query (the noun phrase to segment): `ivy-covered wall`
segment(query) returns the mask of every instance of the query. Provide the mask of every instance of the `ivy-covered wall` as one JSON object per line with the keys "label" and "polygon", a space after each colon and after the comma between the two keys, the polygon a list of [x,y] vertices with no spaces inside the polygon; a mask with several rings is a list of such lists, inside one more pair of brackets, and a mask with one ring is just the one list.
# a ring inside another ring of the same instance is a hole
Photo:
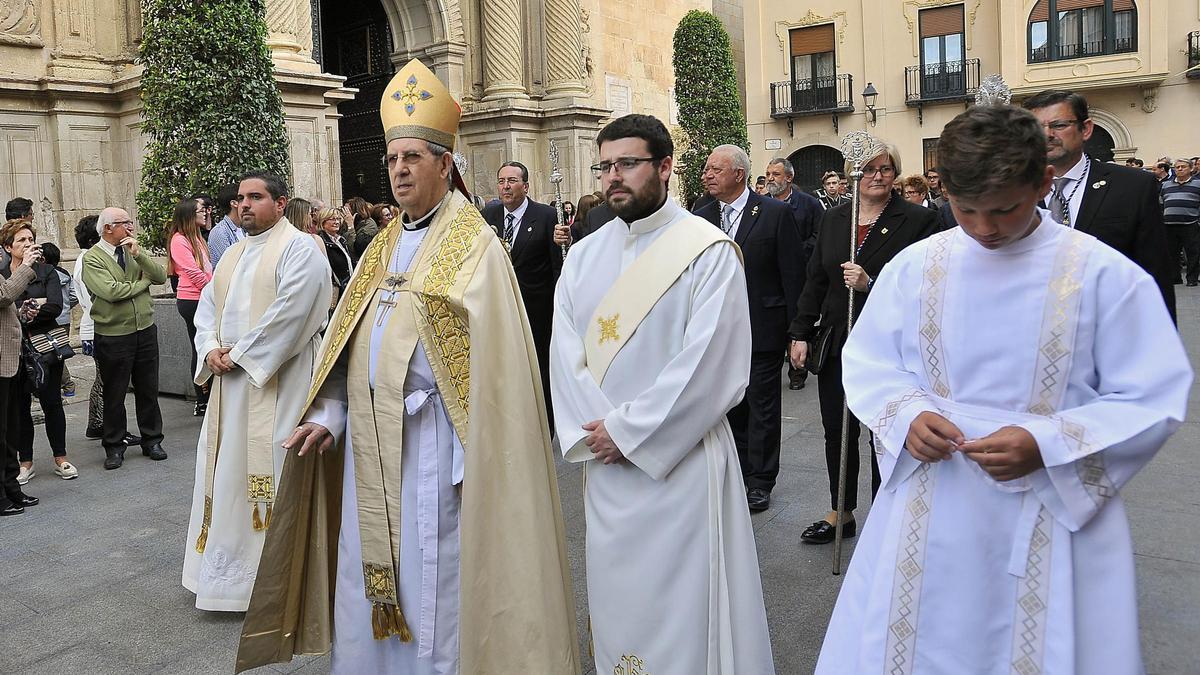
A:
{"label": "ivy-covered wall", "polygon": [[142,65],[143,132],[149,140],[142,166],[142,181],[136,197],[140,242],[155,249],[164,249],[163,230],[177,201],[199,191],[215,195],[220,186],[251,170],[266,170],[287,177],[290,167],[282,101],[276,85],[261,0],[143,0],[143,37],[139,57]]}
{"label": "ivy-covered wall", "polygon": [[682,18],[674,34],[673,61],[676,81],[675,94],[679,112],[679,124],[685,133],[688,144],[678,152],[677,173],[680,177],[682,195],[686,203],[701,193],[701,173],[712,148],[724,144],[734,144],[748,150],[746,122],[740,105],[736,73],[728,34],[719,19],[709,12],[692,10]]}

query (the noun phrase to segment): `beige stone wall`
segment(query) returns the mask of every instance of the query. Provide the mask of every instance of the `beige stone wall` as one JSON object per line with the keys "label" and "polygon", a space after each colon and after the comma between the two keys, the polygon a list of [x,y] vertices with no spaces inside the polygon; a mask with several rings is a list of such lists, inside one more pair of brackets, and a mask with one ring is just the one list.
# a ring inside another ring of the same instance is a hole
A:
{"label": "beige stone wall", "polygon": [[[19,195],[35,201],[40,238],[60,243],[68,260],[74,256],[73,226],[81,216],[95,213],[111,204],[134,210],[134,199],[141,177],[140,168],[147,141],[140,131],[139,67],[132,62],[142,32],[139,0],[39,0],[0,4],[0,88],[0,203]],[[349,95],[341,87],[341,78],[320,75],[311,57],[311,30],[305,33],[308,0],[271,0],[272,41],[292,149],[294,193],[327,199],[339,197],[336,109],[333,104]]]}
{"label": "beige stone wall", "polygon": [[[771,156],[790,154],[811,144],[838,146],[839,137],[854,129],[865,129],[898,145],[907,173],[922,170],[922,139],[936,138],[945,124],[965,108],[963,103],[925,104],[920,120],[917,110],[905,105],[904,67],[919,64],[918,12],[925,7],[964,4],[966,59],[979,58],[982,75],[1000,72],[1020,98],[1049,87],[1073,88],[1085,94],[1096,111],[1095,119],[1115,137],[1117,158],[1136,155],[1146,160],[1165,154],[1200,154],[1200,138],[1192,129],[1200,81],[1185,79],[1187,32],[1200,29],[1200,3],[1165,0],[1138,0],[1138,53],[1026,65],[1026,21],[1036,0],[907,0],[886,3],[815,0],[797,3],[745,3],[745,24],[748,124],[756,173]],[[835,134],[831,114],[795,118],[790,134],[785,120],[771,119],[770,83],[789,79],[788,28],[833,23],[838,74],[852,73],[855,112],[839,114],[839,132]],[[878,89],[877,122],[873,127],[866,116],[861,92],[869,81]],[[766,150],[768,139],[779,140],[780,150]],[[1154,103],[1143,105],[1148,94]]]}

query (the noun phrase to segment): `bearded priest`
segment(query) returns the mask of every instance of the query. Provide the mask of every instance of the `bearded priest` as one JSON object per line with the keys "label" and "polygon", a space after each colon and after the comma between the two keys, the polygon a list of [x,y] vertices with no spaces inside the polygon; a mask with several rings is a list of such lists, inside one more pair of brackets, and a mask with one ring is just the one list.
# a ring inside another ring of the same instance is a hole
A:
{"label": "bearded priest", "polygon": [[585,501],[588,594],[597,673],[652,673],[656,675],[768,675],[774,671],[754,538],[738,456],[726,414],[744,394],[749,378],[751,339],[745,275],[736,244],[720,229],[686,211],[668,196],[667,184],[672,172],[673,143],[664,125],[654,117],[634,114],[612,121],[597,137],[600,163],[593,167],[616,217],[577,245],[566,261],[556,292],[551,354],[551,381],[558,437],[568,461],[586,462]]}
{"label": "bearded priest", "polygon": [[394,76],[380,102],[391,191],[403,213],[376,236],[364,254],[330,323],[301,423],[284,445],[297,453],[288,457],[239,649],[238,671],[332,649],[333,672],[462,673],[578,673],[580,669],[573,601],[557,487],[535,349],[506,250],[469,200],[451,155],[462,110],[431,71],[414,59]]}

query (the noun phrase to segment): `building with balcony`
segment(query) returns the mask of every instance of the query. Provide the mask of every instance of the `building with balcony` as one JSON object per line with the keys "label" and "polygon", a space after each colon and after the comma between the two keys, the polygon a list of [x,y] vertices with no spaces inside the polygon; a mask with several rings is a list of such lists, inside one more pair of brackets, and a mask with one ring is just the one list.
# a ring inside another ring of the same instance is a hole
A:
{"label": "building with balcony", "polygon": [[823,171],[841,167],[840,138],[853,129],[866,129],[899,147],[905,174],[920,172],[936,163],[936,141],[944,125],[973,101],[982,77],[999,72],[1012,89],[1016,102],[1046,88],[1071,89],[1087,96],[1096,129],[1087,151],[1098,159],[1119,161],[1137,156],[1150,165],[1160,156],[1200,156],[1200,135],[1193,126],[1200,100],[1200,66],[1200,35],[1200,4],[1167,0],[862,0],[811,0],[797,3],[747,2],[744,7],[747,118],[754,174],[761,174],[771,156],[790,157],[797,170],[797,184],[814,190]]}

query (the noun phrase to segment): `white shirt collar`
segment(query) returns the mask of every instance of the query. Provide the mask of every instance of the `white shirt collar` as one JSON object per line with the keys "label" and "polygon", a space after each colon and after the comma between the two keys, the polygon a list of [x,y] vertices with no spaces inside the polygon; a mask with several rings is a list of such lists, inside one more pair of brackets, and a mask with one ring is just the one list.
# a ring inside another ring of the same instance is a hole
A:
{"label": "white shirt collar", "polygon": [[511,212],[506,211],[506,215],[505,220],[507,220],[507,216],[510,212],[513,216],[515,223],[521,223],[523,219],[523,216],[527,209],[530,201],[527,196],[518,207]]}
{"label": "white shirt collar", "polygon": [[1079,161],[1069,170],[1062,177],[1074,182],[1082,179],[1086,172],[1089,159],[1085,152],[1081,157]]}
{"label": "white shirt collar", "polygon": [[[741,213],[744,209],[747,203],[750,192],[748,188],[743,187],[741,194],[731,202],[728,205],[733,208],[735,215]],[[723,208],[726,204],[721,202]]]}
{"label": "white shirt collar", "polygon": [[97,245],[111,257],[116,259],[116,247],[102,238],[101,238]]}

